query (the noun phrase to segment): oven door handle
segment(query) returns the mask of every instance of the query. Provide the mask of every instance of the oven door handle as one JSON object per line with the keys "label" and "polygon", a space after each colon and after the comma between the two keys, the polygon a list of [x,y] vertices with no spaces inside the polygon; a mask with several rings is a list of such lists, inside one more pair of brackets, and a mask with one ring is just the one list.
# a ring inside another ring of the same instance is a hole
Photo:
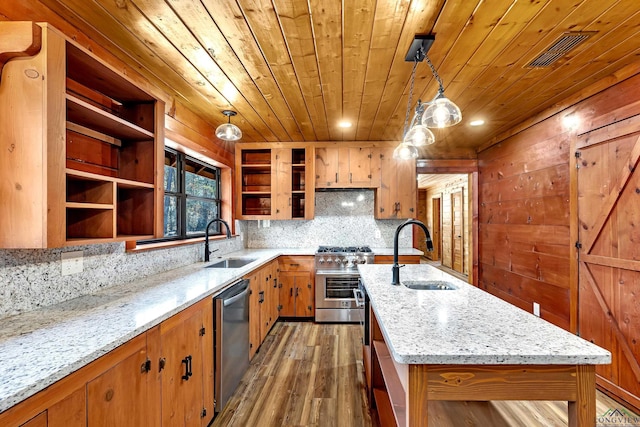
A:
{"label": "oven door handle", "polygon": [[359,279],[359,274],[357,271],[329,270],[317,270],[316,272],[316,276],[325,276],[332,277],[341,276],[351,278],[358,277]]}
{"label": "oven door handle", "polygon": [[364,307],[365,305],[364,296],[361,290],[359,289],[353,289],[353,293],[355,301],[356,306],[359,307]]}

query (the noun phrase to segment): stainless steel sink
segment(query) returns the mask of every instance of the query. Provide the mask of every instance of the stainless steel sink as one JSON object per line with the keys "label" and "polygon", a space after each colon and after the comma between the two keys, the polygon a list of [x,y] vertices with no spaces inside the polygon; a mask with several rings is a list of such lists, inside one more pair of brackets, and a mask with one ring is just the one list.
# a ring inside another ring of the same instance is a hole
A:
{"label": "stainless steel sink", "polygon": [[256,260],[258,258],[228,258],[216,262],[209,265],[204,268],[239,268],[244,266]]}
{"label": "stainless steel sink", "polygon": [[446,281],[436,280],[416,280],[414,281],[402,281],[402,283],[405,287],[416,290],[455,290],[459,288],[451,283]]}

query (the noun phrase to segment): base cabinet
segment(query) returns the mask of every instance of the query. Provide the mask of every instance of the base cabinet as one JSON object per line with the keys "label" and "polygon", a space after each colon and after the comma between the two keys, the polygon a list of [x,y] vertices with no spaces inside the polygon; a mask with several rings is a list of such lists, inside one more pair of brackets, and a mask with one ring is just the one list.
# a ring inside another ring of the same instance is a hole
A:
{"label": "base cabinet", "polygon": [[313,263],[313,257],[300,257],[282,256],[279,261],[279,282],[280,316],[285,317],[313,317],[315,310],[314,299],[315,295]]}
{"label": "base cabinet", "polygon": [[13,427],[23,426],[34,427],[143,426],[148,427],[186,426],[206,427],[212,419],[214,412],[213,321],[212,300],[208,298],[188,308],[55,383],[26,400],[0,414],[0,426]]}
{"label": "base cabinet", "polygon": [[213,389],[213,357],[211,357],[213,346],[213,332],[212,323],[205,323],[209,319],[213,309],[211,299],[191,307],[162,323],[160,327],[162,353],[159,363],[162,385],[162,426],[201,426],[206,427],[214,412]]}
{"label": "base cabinet", "polygon": [[250,343],[249,356],[251,360],[272,327],[278,319],[278,280],[277,261],[273,261],[265,266],[255,270],[244,278],[250,280],[249,303],[249,325]]}

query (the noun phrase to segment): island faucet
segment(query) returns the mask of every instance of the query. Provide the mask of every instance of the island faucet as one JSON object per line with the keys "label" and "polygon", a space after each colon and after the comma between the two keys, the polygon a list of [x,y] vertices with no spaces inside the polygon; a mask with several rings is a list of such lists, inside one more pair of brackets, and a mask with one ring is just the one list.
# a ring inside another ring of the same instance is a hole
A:
{"label": "island faucet", "polygon": [[426,236],[426,245],[429,252],[433,251],[433,245],[430,234],[426,226],[420,221],[413,219],[409,219],[398,226],[395,232],[394,239],[394,251],[393,255],[392,278],[392,285],[400,285],[399,272],[400,266],[398,262],[398,258],[399,233],[405,226],[410,225],[416,225],[422,228]]}
{"label": "island faucet", "polygon": [[231,238],[231,233],[230,228],[227,222],[219,218],[215,218],[208,223],[205,230],[205,242],[204,257],[204,261],[207,262],[210,260],[210,253],[214,251],[209,251],[209,229],[211,225],[216,222],[222,223],[226,228],[226,238],[229,239]]}

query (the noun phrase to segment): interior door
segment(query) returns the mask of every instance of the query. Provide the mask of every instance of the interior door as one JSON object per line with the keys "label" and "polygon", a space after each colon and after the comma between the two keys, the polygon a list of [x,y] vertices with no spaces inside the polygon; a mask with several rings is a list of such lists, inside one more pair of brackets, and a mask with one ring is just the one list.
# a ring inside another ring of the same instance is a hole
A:
{"label": "interior door", "polygon": [[432,227],[433,233],[432,238],[434,249],[431,255],[431,260],[435,261],[440,260],[441,255],[440,254],[442,244],[441,229],[442,218],[441,209],[441,197],[436,197],[432,199]]}
{"label": "interior door", "polygon": [[637,168],[640,154],[640,117],[631,118],[585,134],[578,138],[576,157],[578,169],[577,176],[579,259],[578,327],[581,336],[612,352],[612,365],[597,365],[598,384],[636,406],[640,406],[640,310],[640,210],[640,173]]}
{"label": "interior door", "polygon": [[460,273],[464,273],[464,239],[463,216],[463,192],[461,191],[451,192],[452,224],[452,268]]}

